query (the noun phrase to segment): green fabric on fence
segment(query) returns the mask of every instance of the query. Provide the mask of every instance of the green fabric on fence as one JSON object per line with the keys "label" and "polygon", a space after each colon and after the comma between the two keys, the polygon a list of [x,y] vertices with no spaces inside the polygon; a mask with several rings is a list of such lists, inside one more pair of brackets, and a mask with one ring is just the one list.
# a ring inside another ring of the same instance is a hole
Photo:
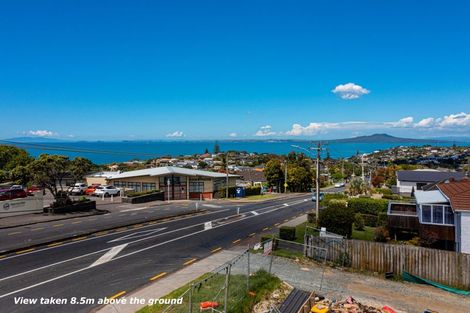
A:
{"label": "green fabric on fence", "polygon": [[406,281],[416,283],[424,284],[428,284],[446,291],[457,294],[462,295],[468,296],[470,295],[470,291],[463,290],[454,288],[441,284],[435,282],[430,280],[419,277],[420,276],[413,275],[405,271],[404,271],[402,275],[403,279]]}

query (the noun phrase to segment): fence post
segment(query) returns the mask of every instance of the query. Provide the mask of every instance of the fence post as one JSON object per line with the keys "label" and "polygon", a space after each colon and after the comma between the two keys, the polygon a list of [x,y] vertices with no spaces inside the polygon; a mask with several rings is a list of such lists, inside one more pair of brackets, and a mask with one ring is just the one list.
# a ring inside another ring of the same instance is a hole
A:
{"label": "fence post", "polygon": [[192,282],[190,286],[189,299],[189,313],[192,313],[192,305],[193,307],[192,302],[193,286],[193,284]]}
{"label": "fence post", "polygon": [[228,301],[229,285],[229,281],[231,270],[231,264],[230,264],[226,267],[226,271],[225,288],[224,305],[224,313],[227,313]]}
{"label": "fence post", "polygon": [[249,285],[250,269],[250,246],[248,243],[247,258],[247,293],[249,290]]}
{"label": "fence post", "polygon": [[273,253],[275,242],[275,238],[273,238],[272,241],[272,247],[270,255],[271,255],[269,266],[269,273],[271,274],[273,259]]}

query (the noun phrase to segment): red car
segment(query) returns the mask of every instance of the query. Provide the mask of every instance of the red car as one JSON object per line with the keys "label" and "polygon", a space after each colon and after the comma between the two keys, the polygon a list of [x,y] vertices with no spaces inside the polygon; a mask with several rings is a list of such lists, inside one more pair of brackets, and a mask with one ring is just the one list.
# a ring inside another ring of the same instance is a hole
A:
{"label": "red car", "polygon": [[98,186],[100,186],[100,184],[92,184],[92,185],[87,187],[87,189],[83,192],[87,195],[92,195],[95,191]]}
{"label": "red car", "polygon": [[27,193],[22,189],[2,189],[4,190],[0,190],[0,201],[9,200],[20,198],[24,198],[27,197]]}

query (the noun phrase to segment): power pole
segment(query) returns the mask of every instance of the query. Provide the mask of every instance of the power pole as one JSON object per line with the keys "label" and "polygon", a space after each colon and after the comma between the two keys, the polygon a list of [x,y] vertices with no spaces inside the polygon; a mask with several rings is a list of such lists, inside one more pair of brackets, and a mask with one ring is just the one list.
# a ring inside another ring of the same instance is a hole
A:
{"label": "power pole", "polygon": [[287,171],[288,171],[287,161],[286,159],[285,168],[285,178],[284,189],[286,194],[287,192],[287,185],[288,187],[287,180],[287,175],[288,175]]}
{"label": "power pole", "polygon": [[317,145],[317,149],[316,168],[316,221],[318,226],[319,217],[320,199],[319,200],[320,192],[320,168],[321,148],[321,144],[320,141]]}
{"label": "power pole", "polygon": [[364,164],[364,154],[362,154],[361,157],[361,169],[362,175],[361,173],[362,179],[362,181],[365,182]]}
{"label": "power pole", "polygon": [[229,195],[229,177],[228,160],[228,153],[227,151],[225,159],[226,161],[226,198],[228,201]]}

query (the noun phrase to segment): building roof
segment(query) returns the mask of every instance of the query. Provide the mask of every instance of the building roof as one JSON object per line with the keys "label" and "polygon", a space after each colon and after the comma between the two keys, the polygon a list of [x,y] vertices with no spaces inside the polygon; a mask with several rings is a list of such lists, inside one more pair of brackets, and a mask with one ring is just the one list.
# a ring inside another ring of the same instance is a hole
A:
{"label": "building roof", "polygon": [[396,172],[397,180],[401,181],[418,182],[425,182],[429,183],[451,179],[451,178],[459,180],[464,177],[464,173],[460,172],[451,172],[432,170],[401,170]]}
{"label": "building roof", "polygon": [[113,176],[122,173],[119,171],[100,171],[102,172],[97,172],[87,175],[87,177],[97,177],[95,178],[101,177],[108,178],[108,179],[113,177]]}
{"label": "building roof", "polygon": [[[177,174],[189,176],[196,176],[216,178],[226,178],[226,173],[221,173],[206,171],[183,168],[179,167],[167,166],[165,167],[158,167],[139,170],[131,171],[124,172],[119,174],[114,175],[109,179],[118,179],[134,177],[145,176],[157,176]],[[229,174],[229,177],[240,177],[237,175]]]}
{"label": "building roof", "polygon": [[266,178],[263,171],[255,170],[244,170],[238,173],[240,174],[242,180],[244,181],[259,182],[266,182]]}
{"label": "building roof", "polygon": [[464,179],[460,181],[452,181],[445,183],[438,184],[439,189],[449,200],[454,211],[470,211],[470,180]]}
{"label": "building roof", "polygon": [[439,190],[425,191],[417,190],[414,195],[416,200],[417,204],[436,203],[447,203],[449,202],[443,195]]}

